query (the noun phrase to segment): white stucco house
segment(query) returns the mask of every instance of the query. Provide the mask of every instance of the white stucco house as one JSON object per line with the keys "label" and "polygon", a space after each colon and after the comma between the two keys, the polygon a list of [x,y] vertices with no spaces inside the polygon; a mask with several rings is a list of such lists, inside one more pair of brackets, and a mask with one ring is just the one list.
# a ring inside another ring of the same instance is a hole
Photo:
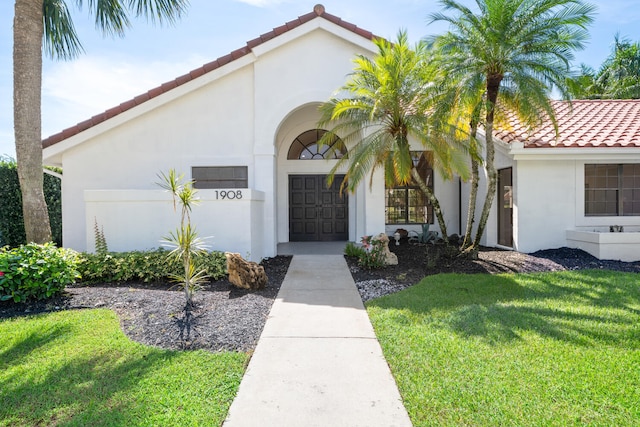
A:
{"label": "white stucco house", "polygon": [[[374,35],[327,12],[318,4],[313,11],[246,43],[248,45],[43,141],[45,163],[62,167],[63,245],[82,251],[94,251],[94,223],[102,227],[111,251],[158,248],[161,237],[178,224],[168,195],[157,186],[158,174],[173,168],[194,180],[202,201],[191,214],[201,236],[211,236],[210,249],[237,252],[254,260],[277,255],[277,244],[292,241],[359,240],[361,236],[403,229],[420,229],[422,223],[433,222],[433,215],[418,191],[408,187],[386,188],[382,175],[374,177],[373,185],[363,184],[354,194],[340,195],[339,180],[329,189],[324,179],[342,152],[319,150],[315,143],[325,130],[317,129],[318,106],[347,81],[355,54],[375,55]],[[574,112],[557,103],[561,135],[557,141],[547,127],[535,135],[528,135],[516,125],[499,133],[497,164],[500,170],[500,187],[484,243],[527,252],[564,246],[580,247],[602,258],[640,259],[640,101],[582,101],[574,103]],[[458,179],[444,182],[435,173],[432,182],[444,210],[450,233],[460,233],[464,226],[468,187]],[[432,173],[419,154],[416,159],[423,174]],[[624,226],[624,233],[608,233],[610,225]],[[604,250],[613,235],[613,252]]]}

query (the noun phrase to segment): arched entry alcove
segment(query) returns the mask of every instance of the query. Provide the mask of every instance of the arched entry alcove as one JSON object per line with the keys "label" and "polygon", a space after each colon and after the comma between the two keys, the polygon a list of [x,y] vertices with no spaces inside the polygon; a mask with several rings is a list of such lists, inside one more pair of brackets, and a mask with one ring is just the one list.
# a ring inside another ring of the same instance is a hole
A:
{"label": "arched entry alcove", "polygon": [[332,144],[319,147],[317,142],[328,130],[316,128],[319,117],[317,104],[310,104],[293,111],[282,123],[276,137],[277,157],[277,230],[278,242],[346,240],[353,239],[350,233],[351,226],[355,221],[355,204],[356,196],[339,192],[344,175],[337,174],[333,184],[328,188],[325,178],[339,159],[346,154],[346,148],[340,139],[336,138]]}

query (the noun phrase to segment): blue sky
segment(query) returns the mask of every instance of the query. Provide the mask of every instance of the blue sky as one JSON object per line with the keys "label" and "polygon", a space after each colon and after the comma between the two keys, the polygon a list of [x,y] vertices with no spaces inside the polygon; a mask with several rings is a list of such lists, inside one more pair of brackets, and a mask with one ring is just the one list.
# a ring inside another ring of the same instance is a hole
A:
{"label": "blue sky", "polygon": [[[174,26],[155,26],[142,20],[134,21],[125,38],[102,37],[95,27],[86,10],[76,14],[75,23],[86,52],[76,60],[67,62],[46,59],[43,68],[43,137],[56,133],[244,45],[249,40],[312,10],[315,3],[296,0],[190,0],[191,5],[186,16]],[[440,24],[427,25],[429,14],[440,10],[437,0],[324,0],[326,11],[380,36],[393,38],[399,29],[407,29],[411,39],[417,40],[425,36],[444,32],[447,28]],[[616,32],[633,40],[640,40],[640,7],[637,0],[590,0],[598,9],[588,48],[576,54],[576,64],[585,63],[597,68],[608,55]],[[0,5],[0,153],[15,157],[12,110],[12,35],[13,1],[1,0]],[[68,4],[74,5],[75,1],[67,0]]]}

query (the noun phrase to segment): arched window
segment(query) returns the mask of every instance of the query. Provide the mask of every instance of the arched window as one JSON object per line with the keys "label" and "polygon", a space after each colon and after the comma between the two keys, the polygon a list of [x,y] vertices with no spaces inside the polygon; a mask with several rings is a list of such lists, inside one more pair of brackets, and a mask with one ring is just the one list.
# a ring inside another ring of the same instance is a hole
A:
{"label": "arched window", "polygon": [[302,133],[294,140],[289,149],[287,159],[292,160],[306,160],[329,159],[339,159],[346,155],[346,148],[342,140],[335,135],[333,139],[329,144],[325,144],[320,148],[317,143],[328,131],[320,129],[314,129]]}

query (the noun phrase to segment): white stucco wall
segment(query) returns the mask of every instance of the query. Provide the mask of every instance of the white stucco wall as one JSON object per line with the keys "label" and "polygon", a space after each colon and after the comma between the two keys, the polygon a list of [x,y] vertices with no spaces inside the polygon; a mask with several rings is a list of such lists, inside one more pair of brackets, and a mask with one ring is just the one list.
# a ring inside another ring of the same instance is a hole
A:
{"label": "white stucco wall", "polygon": [[[202,235],[214,235],[213,249],[235,251],[255,259],[276,255],[277,243],[288,241],[287,173],[327,173],[331,163],[299,162],[295,164],[285,160],[288,146],[298,134],[316,127],[318,116],[315,108],[341,86],[352,69],[352,60],[355,54],[370,54],[375,50],[372,42],[323,19],[318,18],[254,48],[252,53],[163,94],[44,150],[45,162],[63,166],[63,245],[82,251],[93,251],[93,218],[103,227],[111,250],[147,249],[158,246],[158,237],[176,226],[156,194],[159,173],[174,168],[190,178],[192,166],[248,166],[248,199],[223,202],[211,199],[210,190],[201,190],[202,205],[194,208],[193,219]],[[350,198],[350,235],[373,228],[384,229],[384,197],[382,193],[381,214],[367,216],[365,225],[357,221],[357,197]],[[362,205],[380,205],[380,195],[370,192],[370,200],[363,194]]]}
{"label": "white stucco wall", "polygon": [[[252,153],[253,99],[246,87],[251,87],[252,75],[250,68],[245,68],[208,85],[198,91],[187,94],[158,107],[151,111],[106,131],[64,152],[63,159],[63,222],[64,226],[63,239],[65,246],[80,250],[93,250],[87,246],[86,223],[88,212],[85,207],[84,194],[85,190],[150,190],[160,188],[155,184],[161,180],[156,175],[172,168],[183,173],[189,180],[192,166],[249,165],[249,188],[255,188],[255,178]],[[113,241],[113,247],[141,248],[139,242],[132,241],[128,243]],[[125,218],[119,218],[123,228],[129,227]],[[246,111],[246,114],[230,114],[229,111]],[[223,117],[225,125],[214,124]],[[153,226],[154,222],[148,222],[147,227]]]}
{"label": "white stucco wall", "polygon": [[[213,236],[212,249],[238,252],[255,260],[275,255],[278,243],[289,241],[288,176],[292,174],[327,174],[335,163],[331,161],[293,161],[286,158],[289,145],[300,133],[315,128],[319,116],[316,107],[345,82],[353,67],[352,60],[356,54],[373,55],[375,48],[372,42],[319,17],[260,45],[249,54],[69,138],[44,150],[45,163],[63,166],[63,245],[82,251],[92,251],[94,217],[103,228],[111,250],[149,249],[158,246],[160,237],[178,225],[157,185],[157,173],[174,168],[190,178],[192,166],[248,166],[248,188],[243,190],[243,200],[216,200],[211,190],[201,190],[202,205],[194,208],[193,218],[202,236]],[[637,149],[610,148],[602,149],[526,149],[517,144],[509,146],[498,142],[495,161],[497,169],[512,167],[514,184],[514,248],[524,252],[569,245],[567,230],[606,231],[609,225],[621,225],[630,231],[640,231],[640,217],[585,217],[584,212],[584,163],[640,163],[640,154]],[[385,225],[385,194],[382,174],[375,174],[371,188],[368,181],[360,185],[356,193],[349,195],[349,239],[357,241],[364,235],[418,226]],[[468,184],[463,184],[461,205],[458,179],[444,182],[436,172],[434,176],[435,192],[441,203],[450,234],[465,232]],[[494,202],[482,243],[490,247],[497,244],[497,206]],[[480,185],[479,201],[484,200],[485,178]],[[435,221],[432,230],[440,230]],[[479,219],[481,203],[475,217]]]}
{"label": "white stucco wall", "polygon": [[[584,172],[585,164],[601,163],[617,164],[626,163],[640,163],[640,151],[631,149],[608,148],[592,149],[587,148],[567,149],[524,149],[516,147],[511,151],[517,163],[517,174],[517,184],[514,203],[517,207],[514,211],[514,226],[517,230],[517,249],[523,252],[532,252],[543,249],[555,248],[567,246],[581,248],[578,242],[569,231],[608,232],[610,225],[623,225],[626,231],[640,231],[640,216],[593,217],[584,215]],[[612,254],[616,252],[595,251],[600,257],[607,253]]]}
{"label": "white stucco wall", "polygon": [[[640,231],[640,217],[589,217],[584,215],[584,164],[603,163],[617,164],[626,163],[640,163],[640,152],[636,149],[614,148],[573,148],[525,149],[522,144],[505,145],[498,140],[495,160],[496,170],[511,167],[513,174],[513,249],[526,253],[565,246],[584,249],[597,256],[613,256],[617,259],[629,259],[629,255],[621,256],[619,251],[629,251],[630,245],[613,249],[593,249],[593,237],[588,244],[576,238],[572,231],[596,232],[607,232],[610,225],[623,225],[626,231],[635,232]],[[491,247],[498,246],[497,204],[494,200],[482,244]],[[478,221],[486,192],[486,172],[481,168],[481,178],[476,217]],[[462,218],[464,227],[467,220],[468,183],[464,183],[462,191],[463,207]],[[619,239],[629,239],[625,236]]]}
{"label": "white stucco wall", "polygon": [[[163,190],[86,190],[84,196],[86,207],[86,248],[95,248],[94,223],[104,232],[110,251],[126,251],[132,249],[131,242],[135,242],[135,249],[146,250],[163,246],[163,238],[180,226],[180,211],[174,211],[170,195]],[[193,210],[191,216],[192,222],[196,227],[199,237],[203,238],[209,250],[237,252],[244,257],[261,259],[263,250],[261,239],[254,239],[253,235],[259,235],[260,230],[256,229],[261,223],[264,194],[258,191],[243,189],[234,189],[234,199],[223,199],[213,190],[200,190],[199,195],[199,203]],[[226,226],[229,224],[240,224],[239,228]]]}
{"label": "white stucco wall", "polygon": [[[499,141],[494,140],[496,144],[494,161],[494,165],[497,171],[507,168],[512,168],[513,187],[517,188],[517,173],[518,165],[514,162],[513,157],[509,152],[509,146]],[[498,221],[497,198],[495,196],[486,225],[484,233],[480,243],[485,246],[492,247],[498,246]],[[475,237],[478,223],[479,222],[487,192],[487,172],[481,164],[479,170],[480,180],[478,190],[476,207],[474,217],[475,219],[472,231],[472,236]],[[468,181],[461,184],[461,228],[458,234],[465,235],[468,217],[470,186]],[[518,192],[514,192],[514,249],[517,249],[517,243],[516,236],[518,231],[516,225],[518,208],[517,203]]]}
{"label": "white stucco wall", "polygon": [[532,161],[520,160],[514,174],[517,178],[516,195],[513,204],[518,207],[514,212],[514,226],[518,231],[518,235],[514,237],[515,246],[521,252],[531,252],[542,249],[566,246],[566,230],[574,227],[576,203],[575,161],[567,160],[558,160]]}

